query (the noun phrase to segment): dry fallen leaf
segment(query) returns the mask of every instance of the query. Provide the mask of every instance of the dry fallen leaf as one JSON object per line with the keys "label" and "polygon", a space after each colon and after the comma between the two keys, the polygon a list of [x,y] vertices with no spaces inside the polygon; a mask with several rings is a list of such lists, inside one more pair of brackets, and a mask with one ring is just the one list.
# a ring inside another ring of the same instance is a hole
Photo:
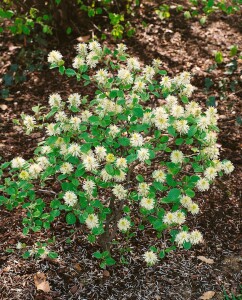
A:
{"label": "dry fallen leaf", "polygon": [[87,36],[82,36],[77,38],[77,41],[80,42],[84,42],[84,43],[88,41],[91,37],[90,35],[85,35]]}
{"label": "dry fallen leaf", "polygon": [[13,101],[15,99],[12,97],[8,97],[4,99],[7,101]]}
{"label": "dry fallen leaf", "polygon": [[49,291],[50,293],[50,288],[49,283],[50,282],[46,281],[46,277],[44,273],[38,272],[34,275],[34,279],[35,285],[37,289],[37,290],[41,290],[48,293]]}
{"label": "dry fallen leaf", "polygon": [[103,271],[103,276],[105,277],[109,277],[110,276],[110,272],[106,270]]}
{"label": "dry fallen leaf", "polygon": [[215,294],[215,292],[213,291],[208,291],[204,293],[199,299],[203,300],[207,300],[212,299]]}
{"label": "dry fallen leaf", "polygon": [[212,259],[207,258],[203,256],[198,256],[197,258],[202,261],[208,264],[213,264],[214,262],[214,260]]}
{"label": "dry fallen leaf", "polygon": [[7,108],[8,110],[8,106],[4,104],[2,104],[1,103],[0,107],[4,112]]}

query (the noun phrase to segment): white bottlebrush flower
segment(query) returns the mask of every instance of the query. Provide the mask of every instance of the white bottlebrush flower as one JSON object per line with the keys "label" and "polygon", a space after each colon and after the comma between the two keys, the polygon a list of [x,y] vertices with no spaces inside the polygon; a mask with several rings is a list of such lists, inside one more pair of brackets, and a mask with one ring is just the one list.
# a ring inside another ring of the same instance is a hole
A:
{"label": "white bottlebrush flower", "polygon": [[208,117],[203,116],[203,117],[198,118],[197,123],[198,128],[199,128],[203,131],[207,130],[210,124],[210,121]]}
{"label": "white bottlebrush flower", "polygon": [[133,91],[138,92],[143,92],[146,88],[146,83],[144,83],[144,82],[140,80],[136,80],[133,87]]}
{"label": "white bottlebrush flower", "polygon": [[208,144],[215,144],[217,139],[217,133],[212,131],[208,131],[210,132],[206,132],[206,135],[204,139]]}
{"label": "white bottlebrush flower", "polygon": [[152,210],[153,209],[155,204],[155,200],[151,198],[147,198],[145,197],[143,198],[142,198],[140,202],[140,206],[148,210]]}
{"label": "white bottlebrush flower", "polygon": [[161,130],[165,130],[167,129],[169,125],[168,120],[168,116],[164,114],[165,115],[156,115],[154,119],[154,123],[157,128],[157,129]]}
{"label": "white bottlebrush flower", "polygon": [[179,118],[184,116],[184,108],[180,105],[174,105],[171,109],[171,115],[176,118]]}
{"label": "white bottlebrush flower", "polygon": [[23,124],[26,126],[27,130],[31,131],[33,130],[36,123],[36,122],[35,118],[31,116],[25,115],[23,120]]}
{"label": "white bottlebrush flower", "polygon": [[54,50],[52,51],[48,54],[48,62],[50,63],[54,63],[58,64],[62,59],[63,56],[62,55],[59,51]]}
{"label": "white bottlebrush flower", "polygon": [[117,224],[119,230],[124,232],[130,229],[131,225],[131,224],[129,220],[125,218],[121,218],[118,222],[118,226]]}
{"label": "white bottlebrush flower", "polygon": [[201,233],[197,230],[195,230],[191,232],[190,235],[189,239],[192,244],[195,245],[201,243],[203,241],[203,237]]}
{"label": "white bottlebrush flower", "polygon": [[145,148],[142,148],[137,151],[137,156],[140,161],[143,162],[146,160],[148,160],[150,156],[149,150]]}
{"label": "white bottlebrush flower", "polygon": [[120,130],[116,125],[112,125],[110,126],[109,127],[109,133],[113,138],[117,136],[117,135],[120,131]]}
{"label": "white bottlebrush flower", "polygon": [[118,77],[124,85],[125,84],[132,84],[133,82],[133,77],[131,73],[128,69],[120,68],[122,69],[118,70]]}
{"label": "white bottlebrush flower", "polygon": [[125,188],[120,184],[116,185],[115,185],[112,190],[114,195],[120,200],[122,200],[126,198],[127,196],[127,190],[125,190]]}
{"label": "white bottlebrush flower", "polygon": [[65,162],[65,164],[64,162],[60,168],[60,172],[63,174],[69,174],[73,172],[73,167],[71,163]]}
{"label": "white bottlebrush flower", "polygon": [[117,50],[119,55],[121,55],[125,54],[126,49],[127,51],[127,46],[125,44],[121,43],[117,45]]}
{"label": "white bottlebrush flower", "polygon": [[173,212],[169,212],[165,214],[163,218],[163,222],[166,224],[170,225],[176,222],[176,216]]}
{"label": "white bottlebrush flower", "polygon": [[26,161],[21,157],[18,157],[14,158],[11,162],[12,169],[13,168],[22,168],[26,163]]}
{"label": "white bottlebrush flower", "polygon": [[27,171],[23,170],[22,170],[19,175],[19,178],[23,180],[28,180],[30,176],[30,175]]}
{"label": "white bottlebrush flower", "polygon": [[74,130],[78,130],[82,121],[79,117],[71,117],[70,119],[70,123],[72,127]]}
{"label": "white bottlebrush flower", "polygon": [[50,163],[48,159],[46,157],[42,156],[37,158],[37,163],[44,169],[50,165]]}
{"label": "white bottlebrush flower", "polygon": [[147,265],[151,266],[157,263],[158,261],[158,259],[157,254],[152,251],[149,251],[145,252],[143,256],[145,261],[147,264]]}
{"label": "white bottlebrush flower", "polygon": [[182,163],[184,158],[184,156],[182,152],[178,150],[175,150],[171,152],[171,156],[170,157],[172,162],[176,164],[178,163]]}
{"label": "white bottlebrush flower", "polygon": [[173,213],[174,215],[174,219],[175,223],[180,225],[184,223],[185,223],[186,219],[186,218],[185,214],[181,211],[177,211]]}
{"label": "white bottlebrush flower", "polygon": [[103,169],[100,174],[101,177],[103,181],[108,182],[106,181],[111,181],[113,178],[110,174],[109,175],[105,169]]}
{"label": "white bottlebrush flower", "polygon": [[171,78],[167,76],[164,76],[161,81],[161,83],[160,83],[162,87],[169,89],[171,88],[172,82]]}
{"label": "white bottlebrush flower", "polygon": [[41,154],[49,154],[52,150],[50,146],[42,146],[41,149]]}
{"label": "white bottlebrush flower", "polygon": [[95,228],[99,226],[99,220],[97,215],[95,214],[89,214],[85,221],[86,224],[89,229],[91,229]]}
{"label": "white bottlebrush flower", "polygon": [[120,171],[119,175],[115,175],[114,178],[115,181],[117,182],[121,182],[125,181],[126,177],[127,174],[121,170]]}
{"label": "white bottlebrush flower", "polygon": [[149,124],[153,123],[152,122],[152,118],[153,118],[152,112],[145,112],[143,116],[142,123]]}
{"label": "white bottlebrush flower", "polygon": [[72,207],[73,206],[76,204],[78,199],[77,200],[77,196],[74,192],[70,191],[68,191],[64,194],[63,198],[65,202],[65,204]]}
{"label": "white bottlebrush flower", "polygon": [[189,115],[195,116],[195,117],[200,115],[201,113],[201,108],[198,103],[194,102],[196,101],[192,101],[186,105],[185,108],[186,109],[185,114],[186,117],[191,116]]}
{"label": "white bottlebrush flower", "polygon": [[29,168],[29,170],[28,170],[31,177],[35,179],[37,178],[40,173],[43,169],[39,164],[32,164]]}
{"label": "white bottlebrush flower", "polygon": [[100,55],[102,53],[102,49],[100,43],[96,41],[93,41],[89,43],[89,50],[93,52],[97,55]]}
{"label": "white bottlebrush flower", "polygon": [[234,166],[231,161],[223,161],[222,166],[223,171],[224,169],[225,174],[231,174],[229,173],[233,172],[234,168]]}
{"label": "white bottlebrush flower", "polygon": [[116,159],[117,158],[113,155],[115,154],[109,153],[106,155],[106,162],[111,163],[113,163]]}
{"label": "white bottlebrush flower", "polygon": [[202,153],[206,156],[208,156],[206,157],[212,160],[217,159],[218,159],[219,155],[219,150],[217,146],[215,145],[211,145],[213,146],[205,147],[202,151]]}
{"label": "white bottlebrush flower", "polygon": [[99,57],[96,53],[92,51],[93,52],[91,52],[87,55],[86,60],[87,65],[91,68],[95,68],[96,67],[98,63]]}
{"label": "white bottlebrush flower", "polygon": [[71,108],[71,106],[75,107],[79,107],[81,103],[80,97],[82,97],[77,93],[72,93],[74,94],[70,94],[68,98],[68,102],[70,106]]}
{"label": "white bottlebrush flower", "polygon": [[98,160],[100,161],[105,160],[107,153],[105,147],[101,146],[96,146],[95,149],[95,153],[97,157]]}
{"label": "white bottlebrush flower", "polygon": [[187,120],[177,120],[176,122],[175,120],[174,126],[178,133],[183,134],[187,134],[189,130],[189,126]]}
{"label": "white bottlebrush flower", "polygon": [[79,43],[77,46],[77,50],[79,55],[84,58],[85,58],[85,57],[87,54],[87,44],[83,43]]}
{"label": "white bottlebrush flower", "polygon": [[140,69],[140,64],[137,58],[130,57],[132,58],[128,58],[127,61],[127,66],[128,70],[132,71],[136,71]]}
{"label": "white bottlebrush flower", "polygon": [[56,123],[49,123],[46,127],[46,131],[47,135],[51,136],[55,136],[59,134],[60,134],[61,130]]}
{"label": "white bottlebrush flower", "polygon": [[196,184],[196,186],[198,190],[203,192],[204,191],[210,190],[209,189],[209,182],[206,178],[202,178],[198,180]]}
{"label": "white bottlebrush flower", "polygon": [[94,189],[96,185],[94,182],[95,181],[90,180],[86,180],[86,182],[85,180],[83,184],[83,188],[87,193],[87,194],[91,195],[92,194]]}
{"label": "white bottlebrush flower", "polygon": [[83,66],[85,65],[85,60],[81,57],[78,56],[74,58],[73,63],[72,65],[74,69],[78,69]]}
{"label": "white bottlebrush flower", "polygon": [[155,71],[153,67],[151,66],[147,66],[143,69],[142,74],[143,76],[146,81],[151,82],[155,74]]}
{"label": "white bottlebrush flower", "polygon": [[92,116],[92,113],[90,111],[86,110],[84,110],[81,114],[82,123],[83,122],[88,122],[90,117]]}
{"label": "white bottlebrush flower", "polygon": [[172,95],[168,95],[166,99],[165,98],[167,108],[170,110],[174,105],[177,105],[178,101],[177,97],[176,97]]}
{"label": "white bottlebrush flower", "polygon": [[180,246],[185,242],[189,242],[190,238],[190,234],[186,231],[182,231],[180,232],[176,235],[175,242]]}
{"label": "white bottlebrush flower", "polygon": [[149,193],[150,187],[149,189],[149,184],[145,183],[146,182],[142,182],[138,184],[138,193],[141,197],[142,196],[146,197]]}
{"label": "white bottlebrush flower", "polygon": [[212,180],[217,176],[217,172],[216,168],[210,167],[208,167],[204,172],[205,179],[206,177],[208,180]]}
{"label": "white bottlebrush flower", "polygon": [[179,75],[183,85],[185,85],[190,84],[191,78],[191,73],[186,71],[183,72]]}
{"label": "white bottlebrush flower", "polygon": [[155,170],[152,174],[152,176],[155,180],[156,181],[163,183],[166,179],[166,175],[164,171],[162,170]]}
{"label": "white bottlebrush flower", "polygon": [[131,136],[130,141],[131,146],[134,147],[142,146],[143,144],[143,138],[141,134],[137,133],[133,133]]}
{"label": "white bottlebrush flower", "polygon": [[196,88],[192,85],[190,84],[186,84],[182,90],[181,93],[182,96],[191,97],[192,94]]}
{"label": "white bottlebrush flower", "polygon": [[107,83],[108,77],[109,76],[107,70],[103,69],[99,69],[101,70],[97,71],[96,75],[94,76],[98,84],[103,85],[105,85]]}
{"label": "white bottlebrush flower", "polygon": [[127,160],[125,158],[121,157],[119,158],[117,158],[116,162],[116,166],[121,169],[123,169],[127,168]]}
{"label": "white bottlebrush flower", "polygon": [[67,121],[68,119],[68,118],[65,112],[64,111],[60,111],[56,113],[55,116],[55,120],[58,122],[62,122],[62,123]]}
{"label": "white bottlebrush flower", "polygon": [[183,195],[180,200],[180,202],[182,205],[184,207],[188,209],[193,202],[192,203],[192,199],[188,196]]}
{"label": "white bottlebrush flower", "polygon": [[57,93],[53,93],[55,94],[51,94],[49,97],[49,105],[52,107],[59,107],[57,108],[61,107],[62,103],[62,99],[60,95]]}
{"label": "white bottlebrush flower", "polygon": [[68,148],[68,154],[69,154],[75,157],[80,157],[81,153],[80,146],[76,143],[72,143]]}
{"label": "white bottlebrush flower", "polygon": [[199,213],[199,208],[198,204],[197,204],[193,202],[191,203],[190,204],[187,208],[190,213],[194,215]]}
{"label": "white bottlebrush flower", "polygon": [[97,161],[93,156],[89,155],[87,155],[87,156],[83,158],[83,164],[87,172],[88,171],[95,171],[99,166],[98,162]]}
{"label": "white bottlebrush flower", "polygon": [[153,59],[152,64],[155,69],[158,70],[160,69],[162,62],[160,59]]}

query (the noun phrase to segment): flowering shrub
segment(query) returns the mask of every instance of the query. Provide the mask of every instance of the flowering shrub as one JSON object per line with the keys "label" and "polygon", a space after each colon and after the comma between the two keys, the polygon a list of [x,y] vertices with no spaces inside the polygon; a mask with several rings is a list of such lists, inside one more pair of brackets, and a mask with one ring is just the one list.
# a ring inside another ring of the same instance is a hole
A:
{"label": "flowering shrub", "polygon": [[[202,241],[202,234],[197,230],[190,230],[185,224],[188,213],[194,215],[199,214],[199,206],[195,199],[195,193],[207,191],[217,175],[228,174],[234,169],[231,161],[219,161],[219,150],[216,143],[218,129],[217,124],[218,117],[216,108],[210,107],[205,110],[194,101],[190,101],[194,88],[190,83],[190,73],[184,72],[171,79],[164,70],[160,70],[161,62],[157,59],[153,60],[152,65],[142,66],[138,59],[127,56],[125,44],[119,44],[114,52],[94,41],[87,44],[82,43],[77,46],[77,55],[73,61],[73,68],[67,68],[60,52],[52,51],[47,58],[52,68],[58,68],[59,72],[68,76],[74,76],[86,86],[91,85],[93,89],[93,95],[70,94],[67,100],[56,94],[49,95],[50,110],[44,114],[45,107],[34,107],[35,116],[22,115],[23,125],[28,134],[37,129],[44,130],[46,137],[35,150],[33,159],[27,161],[20,157],[2,165],[2,169],[10,167],[10,175],[1,187],[5,196],[0,197],[0,204],[5,204],[8,209],[21,206],[26,210],[26,216],[23,220],[25,235],[31,230],[48,229],[60,214],[64,214],[68,225],[80,223],[90,243],[98,243],[105,252],[95,252],[94,256],[102,260],[102,267],[116,263],[109,253],[113,239],[118,235],[126,235],[129,239],[139,231],[152,227],[159,238],[166,237],[165,248],[151,246],[143,256],[148,265],[154,264],[168,252],[179,246],[188,249]],[[50,202],[41,197],[45,191],[51,195]],[[51,184],[59,185],[59,193],[51,190]]]}

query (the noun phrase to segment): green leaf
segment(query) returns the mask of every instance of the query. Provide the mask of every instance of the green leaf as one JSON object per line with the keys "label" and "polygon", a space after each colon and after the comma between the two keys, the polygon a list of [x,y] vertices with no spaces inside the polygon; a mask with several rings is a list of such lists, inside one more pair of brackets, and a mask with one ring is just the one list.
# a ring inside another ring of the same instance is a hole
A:
{"label": "green leaf", "polygon": [[107,266],[110,266],[115,264],[116,262],[113,258],[109,257],[105,259],[105,262]]}
{"label": "green leaf", "polygon": [[136,176],[137,181],[140,182],[144,182],[144,177],[143,176],[139,174],[139,175]]}
{"label": "green leaf", "polygon": [[160,250],[159,256],[162,260],[164,258],[166,254],[164,250],[162,250],[161,252]]}
{"label": "green leaf", "polygon": [[163,191],[165,188],[163,184],[159,182],[153,182],[153,184],[152,184],[156,190]]}
{"label": "green leaf", "polygon": [[48,256],[50,259],[54,259],[58,258],[58,254],[55,252],[50,252],[49,251]]}
{"label": "green leaf", "polygon": [[76,223],[76,216],[72,213],[71,212],[66,215],[66,220],[67,224],[72,225]]}
{"label": "green leaf", "polygon": [[219,64],[221,64],[223,61],[223,56],[222,52],[218,51],[215,53],[215,61]]}
{"label": "green leaf", "polygon": [[99,251],[97,251],[93,253],[93,256],[98,259],[101,259],[102,257],[102,253]]}
{"label": "green leaf", "polygon": [[163,198],[161,201],[161,202],[166,203],[176,203],[180,200],[179,199],[181,192],[179,189],[175,188],[173,189],[171,189],[168,194],[167,197]]}
{"label": "green leaf", "polygon": [[194,125],[192,126],[191,126],[188,132],[188,137],[192,137],[197,131],[197,127]]}
{"label": "green leaf", "polygon": [[75,70],[69,68],[65,70],[65,74],[69,77],[77,75],[76,74]]}
{"label": "green leaf", "polygon": [[195,196],[195,192],[194,191],[190,189],[186,189],[185,191],[186,195],[192,198]]}
{"label": "green leaf", "polygon": [[139,117],[139,118],[143,117],[143,112],[142,108],[134,108],[133,111],[134,116]]}
{"label": "green leaf", "polygon": [[115,172],[113,166],[110,164],[106,164],[105,169],[108,174],[112,176],[114,176]]}
{"label": "green leaf", "polygon": [[129,138],[123,137],[121,138],[119,138],[118,141],[120,145],[125,146],[129,146],[130,145],[130,141]]}
{"label": "green leaf", "polygon": [[189,242],[184,242],[183,245],[184,249],[189,250],[191,248],[192,244]]}

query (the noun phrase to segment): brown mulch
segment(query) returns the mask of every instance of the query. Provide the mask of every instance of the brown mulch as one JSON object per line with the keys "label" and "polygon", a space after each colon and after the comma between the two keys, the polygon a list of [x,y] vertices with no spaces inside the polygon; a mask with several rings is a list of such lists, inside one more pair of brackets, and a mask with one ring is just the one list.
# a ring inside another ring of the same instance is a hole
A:
{"label": "brown mulch", "polygon": [[[143,16],[148,25],[145,29],[138,24],[136,36],[123,40],[129,48],[129,53],[139,57],[141,61],[148,63],[154,58],[160,58],[171,76],[186,69],[194,74],[193,83],[197,88],[194,99],[205,105],[208,96],[215,95],[220,117],[219,126],[221,130],[219,137],[221,157],[230,159],[235,164],[235,171],[230,175],[217,180],[209,192],[197,196],[202,211],[197,218],[189,220],[189,226],[198,228],[204,233],[205,243],[188,251],[180,250],[171,253],[155,267],[147,268],[140,257],[149,245],[149,237],[142,233],[131,239],[130,245],[131,251],[128,255],[129,265],[118,264],[104,271],[99,268],[97,260],[92,258],[92,253],[99,249],[87,243],[80,229],[71,237],[71,243],[66,243],[65,238],[71,235],[71,226],[67,227],[61,219],[50,231],[31,235],[26,237],[22,235],[22,225],[23,211],[17,209],[10,212],[1,207],[0,218],[0,299],[39,299],[64,299],[82,299],[121,300],[132,299],[197,300],[205,291],[216,291],[214,299],[223,299],[221,289],[238,294],[241,281],[241,235],[240,237],[242,186],[241,127],[236,120],[242,111],[241,92],[228,91],[224,99],[219,99],[222,92],[219,83],[224,76],[230,80],[240,80],[239,71],[232,75],[224,75],[225,64],[230,61],[228,47],[236,43],[242,51],[242,35],[238,16],[211,16],[205,27],[201,27],[197,21],[191,20],[187,23],[179,14],[169,21],[161,21],[153,13]],[[0,155],[7,161],[18,155],[30,158],[36,145],[42,138],[38,132],[26,137],[20,127],[13,124],[11,120],[20,118],[21,113],[31,113],[31,107],[39,104],[46,105],[49,93],[58,92],[64,95],[80,91],[80,85],[73,80],[62,77],[44,65],[43,71],[35,71],[27,74],[27,81],[10,87],[10,97],[0,100],[0,114]],[[56,235],[56,245],[52,245],[52,251],[57,250],[60,256],[57,260],[43,259],[44,260],[23,259],[19,250],[9,253],[5,250],[15,248],[18,241],[31,245],[38,240],[44,241]],[[15,39],[5,35],[0,43],[2,59],[0,63],[2,76],[9,68],[10,62],[14,62],[23,45]],[[43,58],[52,48],[59,49],[67,59],[73,57],[76,39],[69,40],[57,46],[54,38],[47,47],[43,47]],[[44,272],[52,290],[48,293],[37,291],[34,282],[34,275],[38,272]],[[222,50],[225,54],[225,62],[209,73],[208,68],[214,64],[213,50]],[[215,82],[207,94],[204,88],[204,81],[208,76]],[[197,259],[199,255],[215,260],[213,264],[208,264]],[[112,46],[116,43],[108,38],[105,43]],[[83,31],[83,36],[88,35],[89,31]],[[237,91],[241,90],[242,86],[238,84]],[[140,20],[133,21],[139,24]]]}

